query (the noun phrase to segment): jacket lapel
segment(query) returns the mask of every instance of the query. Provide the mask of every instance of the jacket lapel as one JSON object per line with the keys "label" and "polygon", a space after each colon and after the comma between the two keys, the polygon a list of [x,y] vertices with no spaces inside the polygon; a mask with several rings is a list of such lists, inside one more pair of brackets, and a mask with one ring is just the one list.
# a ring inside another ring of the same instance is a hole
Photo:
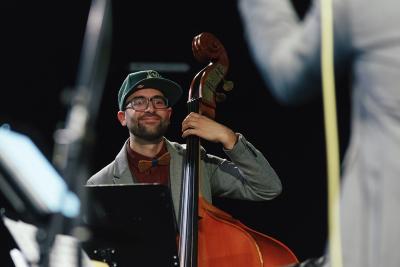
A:
{"label": "jacket lapel", "polygon": [[133,179],[128,165],[127,152],[126,147],[128,144],[128,140],[127,140],[122,148],[115,158],[115,161],[113,173],[113,182],[116,184],[133,184]]}
{"label": "jacket lapel", "polygon": [[170,179],[170,184],[172,197],[172,201],[173,201],[176,218],[179,220],[178,216],[179,212],[180,204],[180,194],[182,179],[183,154],[184,152],[181,146],[175,145],[166,139],[165,140],[167,145],[167,149],[171,155],[171,159],[169,171]]}

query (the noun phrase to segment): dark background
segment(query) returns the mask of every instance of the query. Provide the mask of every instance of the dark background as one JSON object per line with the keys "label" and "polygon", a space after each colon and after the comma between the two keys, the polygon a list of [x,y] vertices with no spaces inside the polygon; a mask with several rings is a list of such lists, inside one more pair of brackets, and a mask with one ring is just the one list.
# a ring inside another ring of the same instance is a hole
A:
{"label": "dark background", "polygon": [[[187,1],[183,4],[176,1],[112,1],[112,48],[105,88],[95,126],[95,139],[89,172],[93,173],[112,161],[129,134],[117,121],[117,92],[123,80],[130,71],[129,64],[133,62],[186,62],[191,68],[183,73],[162,72],[163,75],[179,82],[184,90],[184,96],[174,108],[173,121],[167,137],[178,142],[185,142],[180,136],[180,123],[187,113],[186,108],[187,90],[193,77],[204,66],[193,58],[191,47],[192,38],[202,32],[212,32],[225,45],[230,61],[230,68],[226,78],[235,82],[235,89],[228,94],[227,100],[217,107],[216,120],[241,133],[265,155],[282,180],[283,192],[279,197],[269,202],[257,203],[225,199],[215,199],[215,204],[229,212],[249,227],[274,237],[288,245],[301,260],[322,255],[324,249],[327,229],[325,157],[323,117],[321,97],[317,97],[307,105],[295,107],[285,107],[276,102],[269,93],[249,55],[235,1],[223,0]],[[62,92],[68,89],[75,90],[78,66],[90,1],[79,1],[47,2],[35,1],[15,1],[1,11],[6,21],[2,25],[3,60],[0,105],[0,124],[7,123],[14,130],[28,135],[48,159],[52,160],[54,144],[53,132],[65,122],[69,106],[61,101]],[[347,145],[348,133],[348,91],[345,81],[337,80],[341,155]],[[310,5],[308,0],[293,1],[300,18]],[[210,153],[225,157],[219,145],[203,143]]]}

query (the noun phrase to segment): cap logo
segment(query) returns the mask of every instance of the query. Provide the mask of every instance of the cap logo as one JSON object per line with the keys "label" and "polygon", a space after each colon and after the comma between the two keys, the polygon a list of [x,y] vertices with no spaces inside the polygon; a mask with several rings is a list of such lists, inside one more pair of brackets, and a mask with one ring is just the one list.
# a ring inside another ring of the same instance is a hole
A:
{"label": "cap logo", "polygon": [[147,73],[147,77],[145,78],[161,78],[161,75],[155,71],[148,71]]}

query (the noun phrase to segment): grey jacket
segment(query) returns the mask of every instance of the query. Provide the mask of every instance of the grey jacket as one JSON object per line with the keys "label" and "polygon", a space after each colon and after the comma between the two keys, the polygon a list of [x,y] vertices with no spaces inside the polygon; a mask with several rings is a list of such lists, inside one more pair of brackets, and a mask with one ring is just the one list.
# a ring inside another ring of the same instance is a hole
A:
{"label": "grey jacket", "polygon": [[[231,198],[259,201],[269,200],[279,195],[282,189],[280,180],[275,172],[261,152],[259,151],[242,136],[239,134],[238,142],[232,150],[224,150],[231,161],[215,156],[206,153],[204,149],[201,150],[201,171],[200,185],[202,196],[212,204],[212,195]],[[128,166],[127,153],[126,151],[127,141],[124,145],[113,161],[91,177],[86,183],[90,185],[109,184],[133,184],[136,179],[132,175]],[[180,193],[182,178],[182,172],[184,161],[185,145],[179,144],[165,139],[167,145],[167,149],[170,153],[171,157],[170,166],[170,186],[176,215],[179,210],[180,200]]]}

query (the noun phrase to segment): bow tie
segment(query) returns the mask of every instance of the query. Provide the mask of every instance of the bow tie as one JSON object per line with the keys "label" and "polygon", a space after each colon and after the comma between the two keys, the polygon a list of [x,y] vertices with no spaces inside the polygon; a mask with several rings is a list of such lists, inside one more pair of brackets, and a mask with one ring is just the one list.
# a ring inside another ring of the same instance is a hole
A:
{"label": "bow tie", "polygon": [[149,160],[139,160],[138,167],[140,172],[144,172],[152,167],[154,167],[158,165],[165,165],[169,164],[170,159],[170,155],[169,152],[167,152],[161,156],[157,159]]}

